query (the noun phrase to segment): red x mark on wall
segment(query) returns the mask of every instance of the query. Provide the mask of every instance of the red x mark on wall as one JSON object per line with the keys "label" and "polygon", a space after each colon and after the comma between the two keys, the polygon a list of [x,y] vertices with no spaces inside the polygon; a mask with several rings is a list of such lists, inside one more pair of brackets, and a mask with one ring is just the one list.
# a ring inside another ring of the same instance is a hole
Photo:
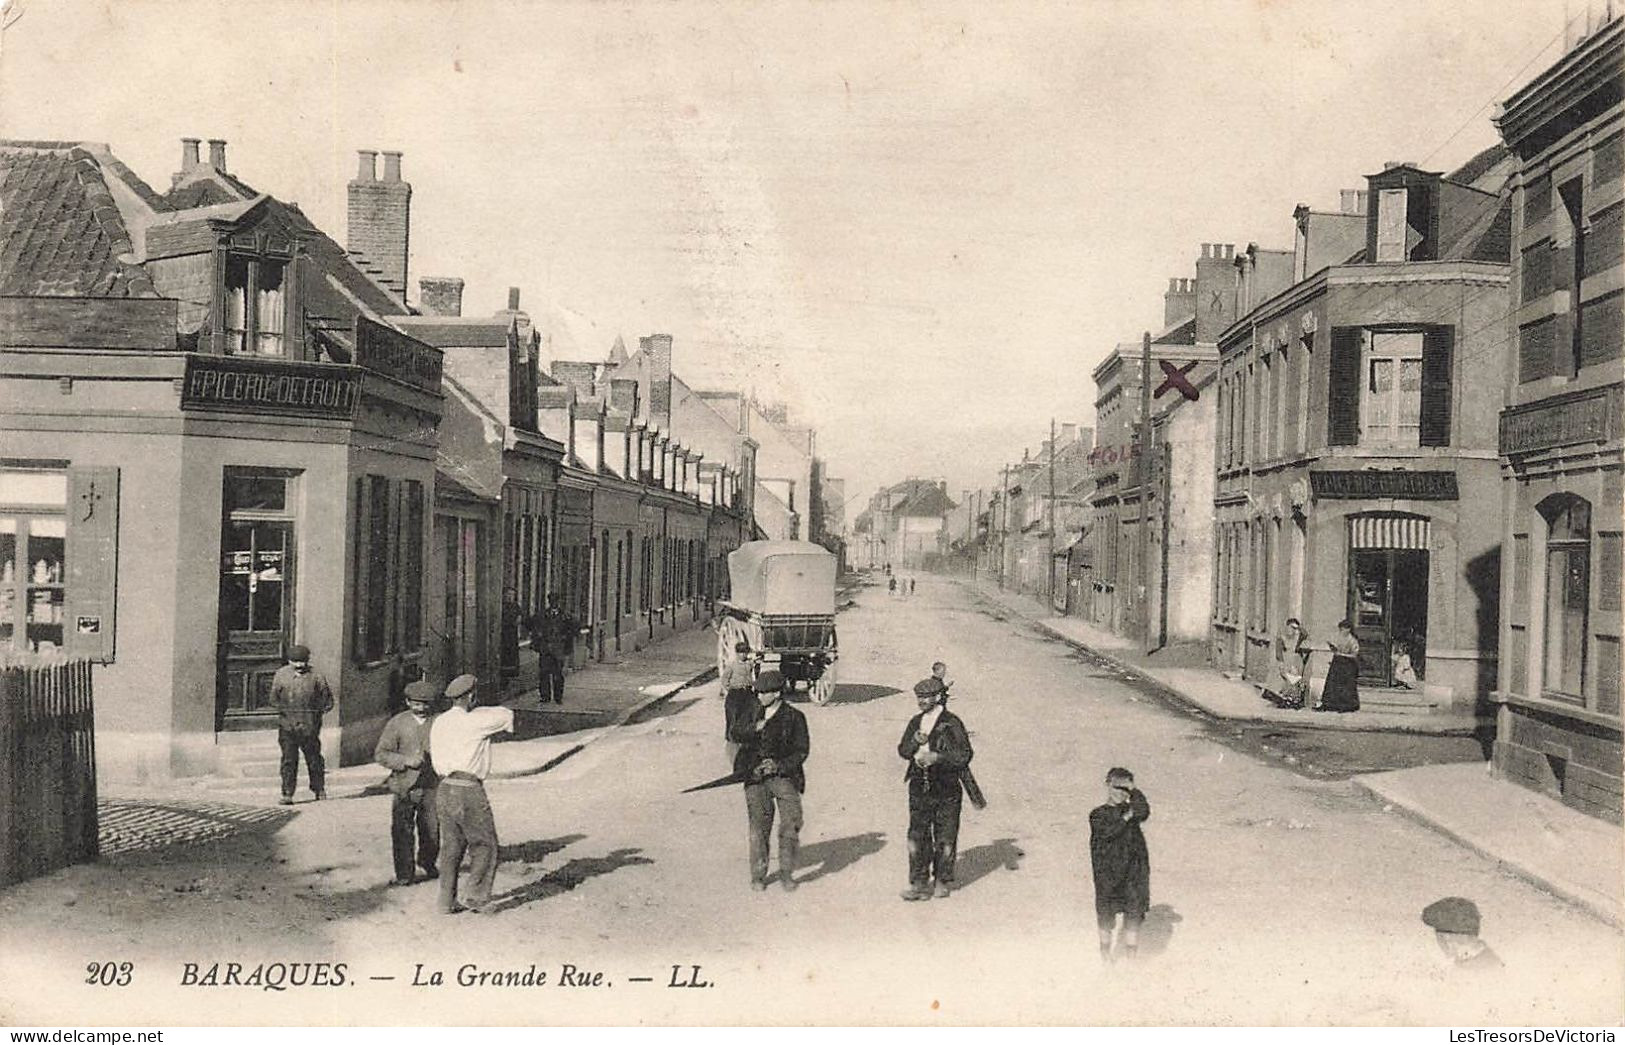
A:
{"label": "red x mark on wall", "polygon": [[1176,389],[1188,400],[1195,401],[1199,398],[1199,391],[1185,376],[1197,365],[1195,361],[1186,364],[1182,367],[1176,367],[1168,360],[1160,360],[1159,364],[1165,375],[1165,379],[1154,392],[1154,397],[1160,398],[1167,390]]}

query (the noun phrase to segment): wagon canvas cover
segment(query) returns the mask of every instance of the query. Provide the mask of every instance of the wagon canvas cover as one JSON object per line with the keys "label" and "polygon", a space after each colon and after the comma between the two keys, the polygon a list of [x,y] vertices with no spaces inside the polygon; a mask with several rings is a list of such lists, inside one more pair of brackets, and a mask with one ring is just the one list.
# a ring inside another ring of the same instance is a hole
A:
{"label": "wagon canvas cover", "polygon": [[833,615],[836,568],[835,556],[819,545],[800,541],[759,541],[745,544],[728,556],[731,587],[730,604],[743,610],[766,615]]}

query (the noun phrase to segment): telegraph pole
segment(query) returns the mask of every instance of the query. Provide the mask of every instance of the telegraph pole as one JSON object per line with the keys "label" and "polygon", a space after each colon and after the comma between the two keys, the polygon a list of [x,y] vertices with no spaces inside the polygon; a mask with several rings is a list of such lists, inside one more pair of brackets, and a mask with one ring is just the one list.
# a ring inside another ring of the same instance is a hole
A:
{"label": "telegraph pole", "polygon": [[1056,438],[1056,422],[1052,415],[1050,427],[1048,491],[1048,577],[1047,592],[1050,609],[1054,607],[1055,585],[1055,466],[1057,453]]}
{"label": "telegraph pole", "polygon": [[1001,515],[999,549],[999,565],[998,582],[1002,591],[1005,585],[1006,546],[1009,518],[1009,493],[1008,474],[1009,468],[1008,464],[1003,467],[1001,506]]}
{"label": "telegraph pole", "polygon": [[1147,604],[1149,592],[1149,544],[1150,530],[1149,507],[1150,419],[1151,387],[1150,383],[1151,335],[1147,331],[1143,336],[1140,376],[1141,408],[1139,430],[1139,451],[1135,460],[1137,464],[1140,513],[1137,562],[1137,611],[1141,623],[1142,650],[1150,651],[1151,622]]}

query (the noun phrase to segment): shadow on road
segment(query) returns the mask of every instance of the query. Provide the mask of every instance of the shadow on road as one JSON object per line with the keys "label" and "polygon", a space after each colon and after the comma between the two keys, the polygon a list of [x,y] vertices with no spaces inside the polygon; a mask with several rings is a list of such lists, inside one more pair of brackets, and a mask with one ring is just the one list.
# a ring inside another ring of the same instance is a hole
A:
{"label": "shadow on road", "polygon": [[799,855],[801,866],[818,865],[818,869],[805,876],[801,881],[813,881],[826,876],[838,873],[863,858],[879,852],[885,845],[885,835],[881,832],[867,832],[862,834],[818,842],[802,846]]}
{"label": "shadow on road", "polygon": [[1150,907],[1145,916],[1139,935],[1139,943],[1140,953],[1144,956],[1155,956],[1164,952],[1171,942],[1175,925],[1184,919],[1168,904],[1157,904]]}
{"label": "shadow on road", "polygon": [[577,833],[544,840],[534,840],[514,845],[499,845],[498,858],[499,864],[512,862],[523,863],[540,863],[547,857],[585,839],[586,835]]}
{"label": "shadow on road", "polygon": [[900,689],[894,687],[869,684],[838,684],[831,703],[855,704],[864,703],[899,693]]}
{"label": "shadow on road", "polygon": [[955,869],[958,888],[962,889],[1000,868],[1012,871],[1018,870],[1020,861],[1026,853],[1015,844],[1014,838],[1003,838],[962,851],[958,856]]}
{"label": "shadow on road", "polygon": [[287,807],[263,807],[204,801],[160,801],[105,799],[98,804],[99,846],[102,859],[121,858],[127,860],[140,854],[155,853],[172,846],[215,842],[243,835],[268,836],[274,834],[297,814]]}
{"label": "shadow on road", "polygon": [[[495,897],[490,908],[491,912],[502,912],[517,908],[529,903],[554,897],[574,889],[589,879],[611,873],[625,867],[655,864],[654,860],[641,855],[642,849],[629,847],[615,850],[603,857],[581,858],[573,859],[558,869],[540,878]],[[524,843],[528,846],[537,843]]]}

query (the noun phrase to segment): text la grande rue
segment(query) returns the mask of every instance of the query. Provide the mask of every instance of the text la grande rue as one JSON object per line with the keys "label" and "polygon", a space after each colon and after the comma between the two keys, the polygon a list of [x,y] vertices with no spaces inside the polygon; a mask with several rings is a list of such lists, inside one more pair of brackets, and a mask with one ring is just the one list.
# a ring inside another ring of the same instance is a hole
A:
{"label": "text la grande rue", "polygon": [[[614,983],[602,970],[589,970],[570,963],[562,963],[556,974],[533,963],[521,969],[489,969],[472,962],[460,965],[449,975],[442,969],[429,967],[422,963],[414,963],[410,987],[441,987],[449,985],[461,987],[543,987],[608,988]],[[713,984],[703,978],[700,965],[672,965],[669,978],[665,985],[670,988],[710,988]],[[653,977],[632,977],[633,982],[645,983],[654,982]]]}

